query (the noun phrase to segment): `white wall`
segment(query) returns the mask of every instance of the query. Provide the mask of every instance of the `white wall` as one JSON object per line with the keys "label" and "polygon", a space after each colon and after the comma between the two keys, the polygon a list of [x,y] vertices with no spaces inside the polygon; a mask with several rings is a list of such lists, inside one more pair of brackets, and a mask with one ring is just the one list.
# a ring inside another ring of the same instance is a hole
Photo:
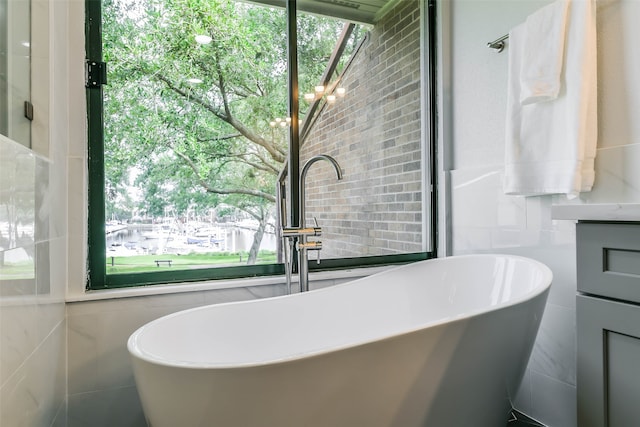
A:
{"label": "white wall", "polygon": [[[563,196],[548,196],[528,198],[505,196],[502,191],[508,48],[500,54],[486,47],[486,43],[508,33],[509,29],[526,20],[526,16],[551,1],[477,0],[449,0],[440,5],[443,19],[441,23],[443,90],[443,113],[446,117],[441,126],[442,144],[444,153],[442,179],[450,188],[443,198],[450,203],[450,217],[444,216],[451,233],[448,251],[452,254],[491,252],[520,254],[545,262],[554,271],[554,281],[534,350],[520,391],[514,402],[516,408],[551,427],[575,427],[576,344],[575,305],[576,282],[575,263],[575,222],[551,220],[551,205],[569,203]],[[571,203],[640,202],[640,121],[635,116],[640,109],[640,52],[633,46],[640,36],[640,3],[635,0],[602,0],[598,2],[599,108],[599,129],[595,188]]]}

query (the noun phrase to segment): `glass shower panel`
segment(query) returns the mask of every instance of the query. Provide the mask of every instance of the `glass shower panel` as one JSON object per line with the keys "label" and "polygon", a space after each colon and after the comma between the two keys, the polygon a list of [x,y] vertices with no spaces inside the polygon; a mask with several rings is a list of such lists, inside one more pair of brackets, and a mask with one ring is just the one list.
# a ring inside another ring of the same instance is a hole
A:
{"label": "glass shower panel", "polygon": [[42,198],[37,192],[36,187],[37,162],[40,160],[31,151],[20,145],[8,140],[0,135],[0,297],[14,295],[29,295],[35,293],[36,232],[35,208]]}
{"label": "glass shower panel", "polygon": [[31,147],[30,94],[30,1],[0,0],[0,133],[28,147]]}

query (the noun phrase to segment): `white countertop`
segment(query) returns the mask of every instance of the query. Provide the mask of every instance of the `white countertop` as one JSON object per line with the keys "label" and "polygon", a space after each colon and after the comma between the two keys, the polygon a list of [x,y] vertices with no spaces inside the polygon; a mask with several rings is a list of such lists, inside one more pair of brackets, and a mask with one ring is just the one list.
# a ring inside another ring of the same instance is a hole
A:
{"label": "white countertop", "polygon": [[615,221],[640,221],[640,203],[622,203],[618,204],[612,203],[608,204],[580,204],[552,205],[551,212],[552,219],[571,220]]}

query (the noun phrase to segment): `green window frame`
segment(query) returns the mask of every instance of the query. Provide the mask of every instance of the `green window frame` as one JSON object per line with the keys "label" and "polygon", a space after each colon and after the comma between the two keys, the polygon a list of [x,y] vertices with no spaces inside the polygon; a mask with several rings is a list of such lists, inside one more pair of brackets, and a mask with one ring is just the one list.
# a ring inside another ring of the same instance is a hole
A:
{"label": "green window frame", "polygon": [[[93,64],[93,74],[97,76],[97,84],[87,83],[86,95],[88,130],[88,267],[86,290],[92,290],[198,281],[277,275],[285,275],[284,264],[265,264],[185,270],[172,270],[166,269],[156,272],[143,272],[132,274],[108,274],[106,262],[104,136],[102,75],[106,81],[106,67],[102,68],[102,0],[85,0],[86,13],[85,27],[87,64]],[[436,99],[435,92],[437,75],[436,70],[436,0],[428,0],[422,7],[421,23],[422,57],[421,61],[422,75],[421,89],[422,105],[421,112],[423,148],[423,202],[428,208],[423,239],[428,250],[424,252],[334,259],[323,259],[321,264],[309,261],[309,271],[336,270],[404,263],[436,257],[437,193],[435,160],[436,144]],[[299,146],[289,158],[299,160]],[[291,198],[296,201],[299,195],[293,194]],[[294,192],[299,192],[299,188],[293,188]]]}

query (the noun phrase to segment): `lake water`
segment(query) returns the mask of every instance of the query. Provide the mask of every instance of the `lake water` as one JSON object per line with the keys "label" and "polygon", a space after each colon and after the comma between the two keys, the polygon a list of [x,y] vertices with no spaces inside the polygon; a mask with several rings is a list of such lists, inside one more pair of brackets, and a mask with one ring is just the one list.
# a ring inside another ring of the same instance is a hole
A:
{"label": "lake water", "polygon": [[[177,235],[168,243],[166,238],[148,238],[143,235],[151,231],[147,228],[132,226],[129,227],[106,235],[107,256],[112,252],[117,252],[110,255],[118,256],[127,254],[127,250],[131,251],[131,255],[135,254],[136,249],[151,253],[157,253],[157,251],[167,245],[177,245]],[[221,238],[216,242],[215,247],[218,250],[228,252],[238,252],[249,251],[253,242],[254,231],[249,229],[232,226],[220,226]],[[262,240],[260,250],[277,250],[275,233],[265,233]],[[186,245],[183,243],[184,248],[196,248],[197,245]],[[126,248],[119,251],[118,248]],[[205,251],[206,247],[201,249]]]}

